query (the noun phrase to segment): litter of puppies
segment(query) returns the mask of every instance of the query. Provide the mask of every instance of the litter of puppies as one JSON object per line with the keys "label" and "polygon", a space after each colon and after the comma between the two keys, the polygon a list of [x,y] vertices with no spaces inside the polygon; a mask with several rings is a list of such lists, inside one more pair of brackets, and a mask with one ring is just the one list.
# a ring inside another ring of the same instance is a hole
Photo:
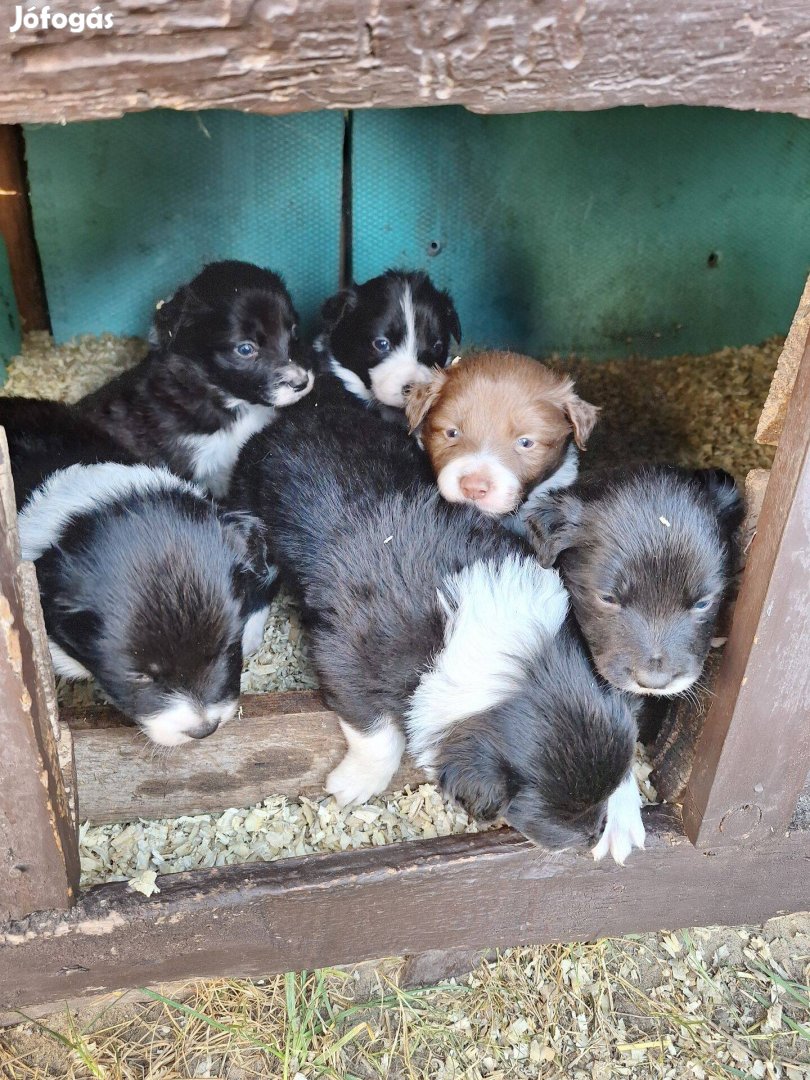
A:
{"label": "litter of puppies", "polygon": [[[271,798],[251,810],[158,824],[82,828],[85,882],[169,866],[164,854],[173,844],[181,853],[171,869],[277,857],[473,829],[501,817],[547,848],[584,846],[623,862],[633,846],[643,846],[637,782],[648,767],[633,760],[635,693],[678,693],[696,681],[728,574],[739,495],[727,473],[716,482],[728,495],[729,528],[701,550],[703,579],[675,636],[686,634],[684,618],[702,627],[695,659],[667,668],[666,641],[645,642],[645,663],[622,660],[622,677],[603,664],[570,572],[575,544],[550,554],[539,526],[566,495],[600,410],[579,397],[570,378],[553,374],[534,360],[496,353],[448,358],[462,328],[451,298],[421,273],[391,272],[326,301],[322,329],[307,359],[298,342],[295,310],[279,276],[241,263],[213,264],[156,309],[149,354],[122,376],[71,405],[57,445],[41,439],[31,451],[24,404],[6,396],[0,412],[12,432],[12,468],[47,477],[65,465],[98,469],[98,449],[73,451],[74,418],[120,446],[119,471],[165,464],[221,501],[222,528],[234,530],[243,567],[238,627],[204,660],[239,667],[242,642],[253,655],[243,666],[241,689],[262,690],[281,668],[276,688],[320,686],[343,721],[349,753],[326,783],[342,802],[365,802],[388,784],[405,745],[433,770],[451,805],[430,784],[358,807]],[[659,535],[675,537],[700,502],[706,536],[720,526],[725,507],[707,503],[692,473],[669,501],[656,492]],[[171,672],[138,670],[131,628],[122,629],[125,648],[112,660],[126,679],[147,678],[161,688],[184,667],[178,658]],[[619,690],[597,682],[573,625],[565,583],[596,666]],[[172,371],[187,395],[182,408],[158,416]],[[466,438],[471,465],[443,475],[443,455]],[[464,382],[491,375],[491,404],[484,389],[468,391],[475,408],[464,412]],[[211,730],[187,725],[191,738],[205,737],[227,718],[202,710]],[[611,612],[627,603],[605,584],[598,603]],[[235,821],[240,831],[265,836],[248,846],[228,831]],[[630,498],[625,511],[646,521],[647,504]],[[642,552],[644,573],[654,574],[655,558]],[[300,618],[281,585],[292,591],[305,620]],[[562,583],[551,567],[562,550]],[[512,608],[520,595],[525,602],[512,626]],[[68,661],[84,666],[68,641]],[[448,406],[447,383],[461,387]],[[525,542],[527,527],[541,560]],[[487,446],[487,404],[493,444]]]}

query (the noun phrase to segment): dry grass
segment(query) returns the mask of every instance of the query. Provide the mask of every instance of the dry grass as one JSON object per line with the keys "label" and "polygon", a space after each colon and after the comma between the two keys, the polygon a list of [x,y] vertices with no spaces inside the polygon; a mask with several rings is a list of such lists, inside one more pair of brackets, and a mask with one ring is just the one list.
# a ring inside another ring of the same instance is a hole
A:
{"label": "dry grass", "polygon": [[102,1077],[108,1080],[209,1077],[233,1080],[274,1076],[291,1080],[390,1078],[394,1080],[514,1080],[563,1077],[578,1080],[719,1078],[807,1080],[810,1070],[810,915],[773,920],[762,929],[713,929],[605,940],[593,943],[512,949],[481,963],[468,979],[425,990],[404,990],[396,983],[401,962],[392,960],[350,971],[327,970],[258,981],[217,980],[190,984],[181,992],[153,993],[145,1004],[115,1006],[28,1024],[0,1034],[0,1075],[8,1080]]}

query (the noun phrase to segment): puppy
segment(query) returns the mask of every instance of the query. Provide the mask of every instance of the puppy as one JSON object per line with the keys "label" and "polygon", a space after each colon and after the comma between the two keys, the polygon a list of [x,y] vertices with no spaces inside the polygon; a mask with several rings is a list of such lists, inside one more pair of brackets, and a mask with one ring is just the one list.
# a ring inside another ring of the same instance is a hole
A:
{"label": "puppy", "polygon": [[461,326],[455,307],[448,293],[437,289],[425,272],[388,270],[384,274],[340,292],[325,302],[321,312],[322,328],[313,346],[320,370],[338,378],[347,392],[361,402],[400,410],[404,407],[406,390],[412,386],[430,381],[432,367],[446,364],[452,338],[461,342]]}
{"label": "puppy", "polygon": [[208,736],[237,712],[245,628],[260,583],[249,558],[251,522],[246,518],[236,521],[223,520],[200,490],[162,468],[104,464],[87,466],[75,465],[51,475],[26,503],[18,520],[23,557],[35,563],[55,672],[70,679],[94,677],[114,704],[156,743],[167,747]]}
{"label": "puppy", "polygon": [[412,387],[406,405],[406,415],[412,431],[417,431],[434,469],[441,494],[450,502],[467,502],[492,515],[508,515],[517,509],[531,492],[532,502],[544,491],[566,486],[576,479],[578,467],[577,448],[584,449],[600,411],[576,395],[571,379],[557,374],[530,357],[504,352],[481,352],[467,356],[444,370],[435,369],[429,381]]}
{"label": "puppy", "polygon": [[150,338],[151,349],[145,360],[77,403],[77,409],[140,462],[168,465],[173,471],[200,484],[216,497],[224,495],[239,449],[250,436],[273,420],[278,409],[300,400],[312,388],[313,374],[297,360],[298,315],[279,275],[245,262],[228,261],[209,264],[188,284],[180,287],[170,299],[158,305]]}
{"label": "puppy", "polygon": [[732,476],[718,469],[690,471],[674,467],[653,465],[589,476],[567,490],[547,495],[528,519],[528,529],[543,566],[557,565],[570,593],[575,614],[601,676],[618,688],[631,694],[672,696],[689,688],[699,676],[708,652],[718,609],[736,561],[735,535],[743,517],[743,503]]}
{"label": "puppy", "polygon": [[17,507],[21,508],[35,489],[54,471],[76,464],[92,464],[104,462],[134,463],[132,456],[103,430],[99,430],[72,406],[56,401],[0,396],[0,426],[6,430]]}
{"label": "puppy", "polygon": [[387,787],[407,746],[418,763],[433,771],[443,791],[479,820],[500,817],[549,850],[597,843],[603,830],[607,801],[629,771],[636,730],[623,696],[595,680],[584,649],[566,619],[567,595],[556,572],[541,569],[525,544],[471,507],[450,506],[420,474],[420,451],[403,431],[371,413],[334,408],[292,410],[246,444],[234,473],[232,504],[260,517],[266,526],[273,557],[299,599],[310,634],[315,662],[327,701],[339,714],[348,749],[325,785],[341,804],[364,801]]}

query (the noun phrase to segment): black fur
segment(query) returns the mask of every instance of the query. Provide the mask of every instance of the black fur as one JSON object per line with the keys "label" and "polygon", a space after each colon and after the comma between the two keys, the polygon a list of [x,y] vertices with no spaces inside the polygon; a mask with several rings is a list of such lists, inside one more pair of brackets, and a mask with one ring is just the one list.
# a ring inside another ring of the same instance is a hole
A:
{"label": "black fur", "polygon": [[[231,503],[260,517],[266,525],[272,554],[297,595],[312,636],[313,656],[327,701],[352,727],[368,732],[381,714],[403,719],[417,685],[443,648],[446,615],[436,592],[448,576],[475,562],[528,556],[525,544],[471,507],[444,503],[433,486],[425,460],[404,433],[370,413],[327,407],[316,412],[303,406],[290,410],[246,445],[234,474]],[[627,774],[633,752],[634,726],[621,695],[599,686],[575,637],[566,629],[558,641],[537,643],[537,660],[528,665],[507,701],[451,728],[440,750],[437,771],[443,788],[479,818],[503,816],[528,836],[551,848],[592,842],[601,830],[605,800]]]}
{"label": "black fur", "polygon": [[717,614],[736,559],[736,533],[743,516],[743,502],[732,477],[719,469],[691,471],[674,467],[652,465],[587,476],[567,490],[547,495],[528,522],[529,531],[543,566],[558,565],[570,593],[576,615],[601,675],[622,690],[666,694],[676,680],[693,682],[699,676],[708,651]]}

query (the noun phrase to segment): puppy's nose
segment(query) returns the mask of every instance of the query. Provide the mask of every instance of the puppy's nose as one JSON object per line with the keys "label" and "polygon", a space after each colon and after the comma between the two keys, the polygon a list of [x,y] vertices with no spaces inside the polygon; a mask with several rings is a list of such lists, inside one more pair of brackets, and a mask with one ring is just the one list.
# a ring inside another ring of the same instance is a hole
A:
{"label": "puppy's nose", "polygon": [[459,484],[461,492],[465,498],[475,501],[482,499],[489,493],[492,485],[489,478],[481,474],[470,474],[461,478]]}
{"label": "puppy's nose", "polygon": [[660,690],[671,684],[674,675],[669,671],[661,670],[661,659],[651,658],[647,666],[637,669],[634,673],[635,682],[646,689],[655,690]]}
{"label": "puppy's nose", "polygon": [[191,729],[186,732],[190,738],[197,740],[201,740],[207,737],[217,730],[220,720],[219,719],[205,719],[197,728]]}
{"label": "puppy's nose", "polygon": [[306,387],[308,383],[308,379],[304,378],[302,381],[294,382],[289,384],[292,389],[297,392],[302,390]]}

